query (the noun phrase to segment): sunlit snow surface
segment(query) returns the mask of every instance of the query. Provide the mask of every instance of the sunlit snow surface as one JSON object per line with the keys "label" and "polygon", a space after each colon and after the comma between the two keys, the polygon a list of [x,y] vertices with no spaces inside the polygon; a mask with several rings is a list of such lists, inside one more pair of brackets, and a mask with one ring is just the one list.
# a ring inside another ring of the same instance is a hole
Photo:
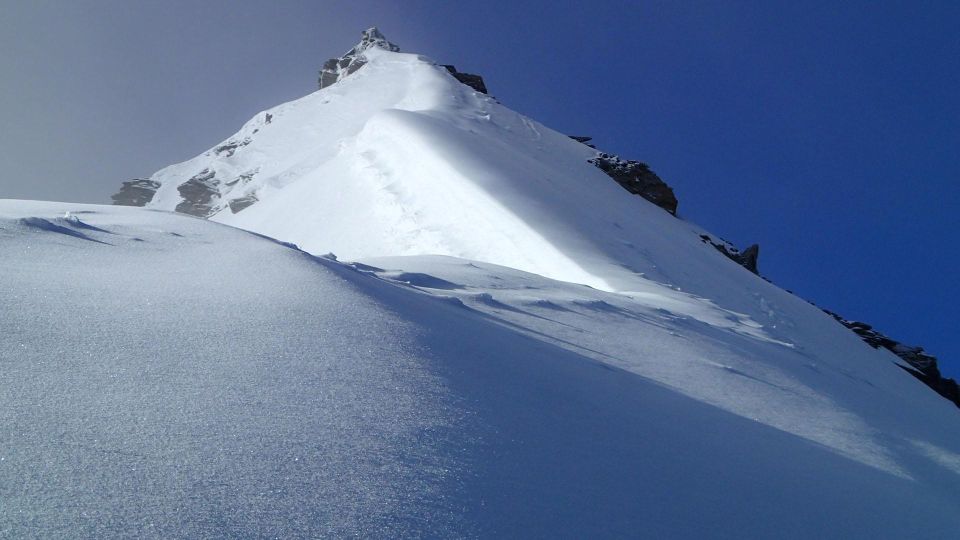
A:
{"label": "sunlit snow surface", "polygon": [[[638,274],[697,293],[700,275],[714,268],[723,257],[699,239],[703,231],[626,192],[588,161],[596,151],[505,107],[492,98],[457,82],[447,71],[423,56],[374,50],[367,65],[338,84],[258,114],[237,133],[198,157],[163,169],[150,178],[162,185],[149,207],[173,211],[182,200],[178,187],[203,171],[213,172],[223,194],[213,205],[220,209],[211,219],[291,242],[314,254],[332,252],[347,260],[373,256],[437,254],[490,262],[605,290],[625,290]],[[254,194],[260,201],[235,214],[226,205],[228,201]],[[233,152],[217,151],[226,145],[241,143]]]}
{"label": "sunlit snow surface", "polygon": [[[447,257],[390,257],[347,263],[318,258],[263,237],[203,220],[151,210],[0,200],[0,537],[412,536],[952,538],[960,524],[960,441],[956,408],[895,367],[893,355],[872,350],[818,310],[743,271],[740,310],[638,278],[633,291],[612,293],[489,264]],[[741,308],[760,305],[767,315]]]}
{"label": "sunlit snow surface", "polygon": [[[870,348],[820,310],[740,268],[700,239],[706,232],[626,192],[588,162],[594,151],[473,91],[425,57],[372,50],[364,67],[333,86],[258,114],[236,134],[202,155],[152,175],[161,186],[148,209],[0,200],[0,537],[636,537],[953,538],[960,529],[960,412],[899,368],[892,354]],[[218,182],[210,221],[168,213],[182,201],[178,187],[197,175]],[[255,199],[255,203],[234,214],[227,203]]]}

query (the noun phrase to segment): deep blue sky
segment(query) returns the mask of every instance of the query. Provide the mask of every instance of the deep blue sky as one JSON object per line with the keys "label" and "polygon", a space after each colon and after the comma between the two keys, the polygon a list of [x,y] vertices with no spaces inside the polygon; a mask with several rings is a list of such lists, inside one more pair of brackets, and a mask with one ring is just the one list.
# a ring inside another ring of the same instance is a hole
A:
{"label": "deep blue sky", "polygon": [[106,202],[119,182],[194,156],[227,136],[258,111],[312,91],[322,60],[347,50],[366,26],[377,25],[405,51],[419,52],[484,76],[492,93],[510,107],[566,133],[592,135],[599,147],[648,162],[678,193],[681,215],[740,245],[761,243],[761,271],[780,285],[845,316],[865,320],[903,342],[921,344],[940,358],[948,374],[960,375],[960,338],[955,330],[960,292],[956,279],[960,186],[960,2],[587,2],[487,0],[483,2],[157,1],[0,1],[0,116],[0,197]]}

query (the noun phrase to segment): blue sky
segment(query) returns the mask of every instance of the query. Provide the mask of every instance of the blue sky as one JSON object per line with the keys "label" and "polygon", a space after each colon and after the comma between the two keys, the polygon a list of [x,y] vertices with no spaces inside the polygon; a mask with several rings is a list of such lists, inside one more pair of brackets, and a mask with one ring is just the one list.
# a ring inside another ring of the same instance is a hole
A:
{"label": "blue sky", "polygon": [[377,25],[400,47],[484,76],[492,93],[505,104],[567,134],[591,135],[601,148],[648,162],[678,193],[681,215],[740,245],[761,243],[761,271],[780,285],[850,318],[862,319],[903,342],[922,345],[939,357],[948,374],[960,375],[960,338],[955,330],[960,293],[955,274],[960,223],[960,2],[565,2],[561,1],[409,2],[48,1],[22,2],[0,0],[0,109],[5,127],[0,133],[0,197],[106,202],[120,182],[196,155],[227,136],[258,111],[312,91],[322,60],[348,50],[366,26]]}

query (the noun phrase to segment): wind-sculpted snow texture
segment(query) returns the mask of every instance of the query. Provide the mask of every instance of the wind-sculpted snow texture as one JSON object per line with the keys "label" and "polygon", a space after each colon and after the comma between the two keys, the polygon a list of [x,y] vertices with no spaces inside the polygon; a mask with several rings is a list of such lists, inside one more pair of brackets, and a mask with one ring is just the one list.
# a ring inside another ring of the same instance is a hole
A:
{"label": "wind-sculpted snow texture", "polygon": [[[446,257],[390,257],[348,264],[314,256],[261,236],[187,216],[136,208],[0,200],[0,434],[0,537],[424,537],[951,538],[960,526],[960,447],[956,409],[895,366],[892,353],[872,349],[821,311],[757,278],[707,247],[738,281],[746,310],[734,310],[728,301],[637,278],[630,291],[609,292],[486,263]],[[702,285],[706,289],[728,285],[725,269]]]}

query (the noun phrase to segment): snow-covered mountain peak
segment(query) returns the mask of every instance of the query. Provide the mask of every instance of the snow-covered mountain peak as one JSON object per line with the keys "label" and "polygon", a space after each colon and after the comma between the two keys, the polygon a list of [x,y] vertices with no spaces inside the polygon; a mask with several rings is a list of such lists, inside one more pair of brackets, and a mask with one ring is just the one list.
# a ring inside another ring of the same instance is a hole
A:
{"label": "snow-covered mountain peak", "polygon": [[600,207],[621,207],[621,213],[633,215],[618,186],[588,162],[595,151],[500,105],[491,98],[458,81],[447,69],[424,57],[371,46],[363,54],[367,66],[339,83],[256,115],[239,132],[195,158],[167,168],[134,185],[138,201],[149,198],[143,192],[156,188],[148,206],[212,219],[293,242],[312,252],[333,252],[345,257],[434,254],[474,258],[610,289],[604,279],[584,270],[566,250],[589,246],[585,224],[603,214]]}
{"label": "snow-covered mountain peak", "polygon": [[[731,320],[724,330],[756,335],[771,343],[799,344],[815,337],[797,337],[797,317],[783,307],[785,293],[744,269],[757,273],[755,247],[742,252],[698,227],[674,216],[678,204],[671,190],[645,164],[606,154],[588,144],[589,137],[569,137],[505,107],[449,68],[423,56],[399,52],[373,28],[349,54],[365,63],[350,76],[300,99],[258,113],[235,134],[193,159],[165,168],[150,177],[127,182],[114,198],[117,203],[192,214],[292,243],[313,254],[333,253],[344,260],[402,256],[440,255],[495,264],[557,280],[647,299],[651,305],[669,305],[695,320]],[[938,370],[921,356],[898,352],[890,340],[863,339],[886,347],[922,373],[924,382],[956,403],[953,381],[942,381]],[[817,313],[832,327],[837,323],[825,314]]]}
{"label": "snow-covered mountain peak", "polygon": [[320,72],[318,83],[321,89],[331,85],[351,74],[368,62],[365,53],[371,49],[381,49],[393,52],[400,52],[399,47],[387,40],[385,36],[374,26],[362,32],[361,41],[341,57],[328,59]]}
{"label": "snow-covered mountain peak", "polygon": [[675,195],[646,164],[613,156],[511,110],[486,94],[482,81],[420,55],[403,53],[372,28],[330,69],[336,83],[257,114],[234,134],[196,157],[124,184],[114,201],[137,208],[0,200],[0,412],[0,426],[11,442],[0,449],[0,509],[0,531],[15,537],[248,537],[544,537],[951,538],[960,527],[960,433],[956,409],[923,384],[957,402],[957,386],[943,385],[934,358],[859,323],[834,316],[757,276],[757,247],[741,251],[677,216]]}

